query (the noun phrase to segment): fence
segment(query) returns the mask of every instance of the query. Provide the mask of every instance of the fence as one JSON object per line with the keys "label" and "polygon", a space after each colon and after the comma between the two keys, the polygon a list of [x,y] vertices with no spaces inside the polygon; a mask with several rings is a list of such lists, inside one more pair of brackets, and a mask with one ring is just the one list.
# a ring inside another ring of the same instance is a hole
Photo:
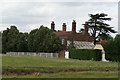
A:
{"label": "fence", "polygon": [[8,52],[5,54],[10,55],[21,55],[34,56],[47,57],[52,58],[56,57],[57,58],[58,57],[58,53],[40,53],[28,52]]}

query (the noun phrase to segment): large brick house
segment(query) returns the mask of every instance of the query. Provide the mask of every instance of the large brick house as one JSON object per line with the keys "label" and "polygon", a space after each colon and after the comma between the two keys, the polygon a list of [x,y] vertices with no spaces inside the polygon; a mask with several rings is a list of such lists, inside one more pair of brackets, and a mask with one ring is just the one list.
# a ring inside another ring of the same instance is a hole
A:
{"label": "large brick house", "polygon": [[76,32],[76,22],[77,21],[73,20],[72,25],[72,30],[70,31],[66,31],[67,25],[66,27],[66,23],[63,23],[62,27],[62,31],[56,31],[55,28],[55,24],[53,20],[51,24],[51,29],[53,32],[54,33],[59,36],[62,40],[62,43],[68,46],[69,46],[70,42],[73,41],[74,42],[74,46],[77,48],[86,49],[90,49],[94,48],[93,39],[92,35],[91,37],[90,34],[88,32],[88,26],[87,22],[85,22],[84,29],[84,31],[82,32],[78,32],[80,33]]}

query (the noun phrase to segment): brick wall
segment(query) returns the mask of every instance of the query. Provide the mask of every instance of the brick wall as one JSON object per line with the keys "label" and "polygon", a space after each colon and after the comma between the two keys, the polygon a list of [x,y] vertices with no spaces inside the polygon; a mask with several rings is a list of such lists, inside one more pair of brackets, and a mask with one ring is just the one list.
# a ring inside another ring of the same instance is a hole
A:
{"label": "brick wall", "polygon": [[58,53],[58,57],[61,58],[65,58],[65,50],[60,51]]}

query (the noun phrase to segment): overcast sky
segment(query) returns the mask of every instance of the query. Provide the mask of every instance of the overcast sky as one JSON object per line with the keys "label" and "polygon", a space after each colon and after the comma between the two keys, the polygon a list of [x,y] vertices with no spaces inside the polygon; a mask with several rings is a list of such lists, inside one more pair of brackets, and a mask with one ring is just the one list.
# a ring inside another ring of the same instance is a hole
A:
{"label": "overcast sky", "polygon": [[85,0],[78,0],[80,1],[72,0],[71,1],[65,0],[59,1],[51,0],[53,1],[43,0],[40,1],[36,0],[33,1],[29,0],[30,1],[26,0],[13,0],[9,1],[3,0],[0,4],[1,4],[0,9],[1,14],[0,17],[0,31],[3,30],[12,25],[16,25],[20,31],[25,32],[29,32],[33,29],[38,28],[42,25],[47,26],[49,29],[51,21],[54,21],[56,25],[55,29],[57,30],[61,30],[62,28],[62,24],[65,23],[67,24],[67,30],[70,31],[71,29],[71,24],[73,20],[76,20],[77,24],[77,31],[84,26],[81,25],[90,18],[89,17],[88,14],[105,13],[109,15],[107,16],[112,18],[112,21],[106,22],[108,23],[112,26],[113,26],[116,31],[118,30],[118,0],[101,0],[101,2],[97,0],[89,0],[91,1]]}

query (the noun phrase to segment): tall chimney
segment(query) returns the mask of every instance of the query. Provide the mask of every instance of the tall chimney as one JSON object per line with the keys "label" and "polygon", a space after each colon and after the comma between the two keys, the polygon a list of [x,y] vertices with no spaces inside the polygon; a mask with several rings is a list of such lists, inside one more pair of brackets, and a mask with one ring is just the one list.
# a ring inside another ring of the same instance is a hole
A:
{"label": "tall chimney", "polygon": [[55,31],[55,25],[54,21],[52,21],[51,26],[51,30]]}
{"label": "tall chimney", "polygon": [[85,31],[83,32],[88,33],[88,22],[86,20],[84,27]]}
{"label": "tall chimney", "polygon": [[76,24],[75,20],[73,20],[72,25],[72,31],[75,32],[76,32]]}
{"label": "tall chimney", "polygon": [[62,27],[64,32],[65,30],[66,32],[66,23],[65,24],[64,22],[62,26],[64,27]]}

